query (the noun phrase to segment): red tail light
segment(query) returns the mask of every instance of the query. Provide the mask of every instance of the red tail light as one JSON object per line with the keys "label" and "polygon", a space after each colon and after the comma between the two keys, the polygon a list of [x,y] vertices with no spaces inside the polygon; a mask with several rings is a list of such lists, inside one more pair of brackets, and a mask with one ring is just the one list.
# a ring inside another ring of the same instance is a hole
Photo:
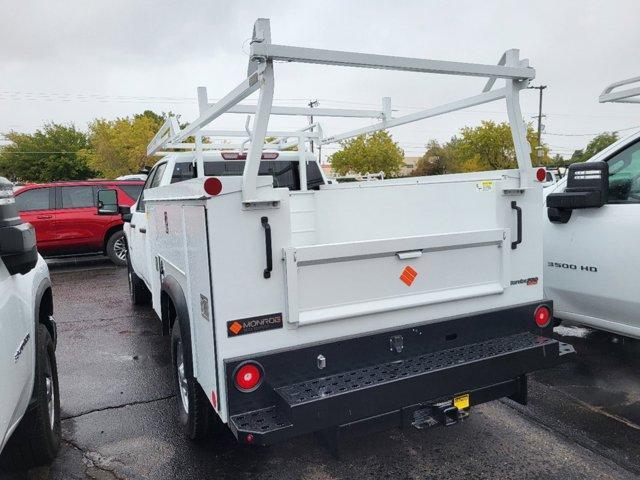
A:
{"label": "red tail light", "polygon": [[542,182],[546,180],[546,176],[547,172],[545,168],[538,168],[536,172],[536,179],[538,182]]}
{"label": "red tail light", "polygon": [[218,178],[212,177],[206,179],[204,183],[204,189],[207,194],[212,196],[216,196],[220,194],[223,188],[222,183]]}
{"label": "red tail light", "polygon": [[551,319],[551,311],[547,306],[541,305],[535,311],[534,315],[534,319],[538,327],[542,328],[546,327],[549,323]]}
{"label": "red tail light", "polygon": [[235,384],[237,389],[243,392],[251,392],[258,388],[262,380],[262,371],[259,365],[251,362],[247,362],[238,367],[235,373]]}

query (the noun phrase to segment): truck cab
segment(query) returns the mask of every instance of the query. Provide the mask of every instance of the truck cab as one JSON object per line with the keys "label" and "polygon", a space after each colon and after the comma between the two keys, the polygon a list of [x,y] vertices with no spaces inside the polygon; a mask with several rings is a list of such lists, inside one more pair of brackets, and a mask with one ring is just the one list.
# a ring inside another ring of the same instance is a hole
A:
{"label": "truck cab", "polygon": [[37,252],[34,228],[20,219],[13,195],[11,183],[0,176],[0,473],[5,469],[26,468],[51,462],[56,455],[60,442],[60,408],[55,353],[56,335],[50,279],[46,264]]}
{"label": "truck cab", "polygon": [[[572,165],[567,175],[552,186],[545,189],[546,203],[544,225],[544,251],[545,259],[544,276],[545,294],[554,301],[556,318],[630,337],[640,338],[640,296],[637,289],[640,284],[640,257],[635,250],[640,233],[640,132],[609,146],[583,164]],[[595,204],[571,205],[558,209],[555,202],[565,200],[570,190],[579,193],[599,191],[602,195]],[[575,186],[585,175],[578,168],[592,176],[602,175],[599,185]]]}

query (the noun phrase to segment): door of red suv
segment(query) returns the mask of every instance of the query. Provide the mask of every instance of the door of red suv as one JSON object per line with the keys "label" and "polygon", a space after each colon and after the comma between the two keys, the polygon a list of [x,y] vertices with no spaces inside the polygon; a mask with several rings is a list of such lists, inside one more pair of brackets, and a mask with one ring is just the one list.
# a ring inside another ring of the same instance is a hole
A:
{"label": "door of red suv", "polygon": [[94,189],[93,185],[56,186],[56,219],[54,229],[54,234],[56,246],[60,251],[67,250],[75,252],[97,250],[102,249],[105,230],[104,219],[97,215]]}
{"label": "door of red suv", "polygon": [[38,186],[33,188],[24,188],[16,192],[15,198],[21,218],[24,222],[32,224],[35,229],[38,248],[45,253],[55,244],[55,229],[56,211],[54,210],[55,202],[55,187]]}

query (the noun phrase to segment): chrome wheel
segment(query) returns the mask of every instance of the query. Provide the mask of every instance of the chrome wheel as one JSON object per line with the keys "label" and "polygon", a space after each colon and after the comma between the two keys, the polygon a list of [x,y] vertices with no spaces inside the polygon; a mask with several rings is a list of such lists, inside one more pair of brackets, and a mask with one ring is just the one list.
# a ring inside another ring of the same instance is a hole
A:
{"label": "chrome wheel", "polygon": [[122,261],[126,261],[127,249],[124,234],[114,242],[113,246],[113,250],[116,257]]}
{"label": "chrome wheel", "polygon": [[188,415],[189,409],[188,386],[185,371],[184,357],[183,352],[182,343],[178,342],[176,345],[176,366],[178,381],[182,406],[184,410]]}

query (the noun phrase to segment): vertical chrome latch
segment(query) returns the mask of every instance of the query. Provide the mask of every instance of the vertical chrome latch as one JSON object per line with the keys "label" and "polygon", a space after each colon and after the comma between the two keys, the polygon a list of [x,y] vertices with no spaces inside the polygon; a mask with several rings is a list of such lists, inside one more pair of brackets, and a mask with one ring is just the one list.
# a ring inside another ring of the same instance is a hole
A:
{"label": "vertical chrome latch", "polygon": [[317,368],[320,369],[320,370],[325,368],[326,366],[326,358],[323,356],[325,355],[319,354],[317,358]]}
{"label": "vertical chrome latch", "polygon": [[390,338],[390,351],[394,351],[397,353],[401,353],[403,350],[403,336],[401,335],[395,335]]}

